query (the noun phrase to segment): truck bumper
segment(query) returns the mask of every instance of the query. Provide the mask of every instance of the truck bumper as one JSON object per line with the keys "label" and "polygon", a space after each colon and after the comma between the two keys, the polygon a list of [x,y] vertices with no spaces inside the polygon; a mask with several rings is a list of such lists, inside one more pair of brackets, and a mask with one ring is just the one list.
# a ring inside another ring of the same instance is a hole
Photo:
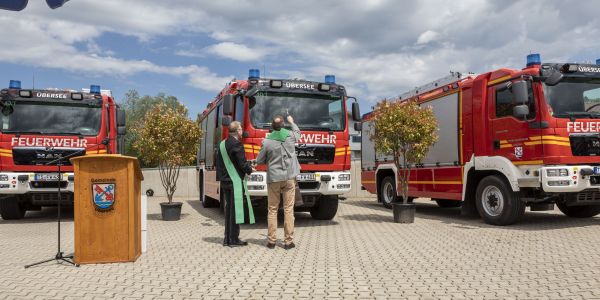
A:
{"label": "truck bumper", "polygon": [[[341,195],[349,192],[351,188],[350,172],[315,172],[315,181],[299,181],[300,190],[302,195]],[[254,172],[249,176],[248,183],[248,188],[250,196],[264,197],[268,196],[268,192],[266,178],[266,172]],[[349,180],[340,180],[340,177],[345,177]]]}
{"label": "truck bumper", "polygon": [[587,190],[585,191],[595,190],[600,191],[600,174],[588,175],[581,175],[581,169],[589,169],[594,170],[594,166],[584,165],[576,165],[578,166],[567,165],[563,166],[552,166],[540,168],[540,178],[543,191],[551,193],[578,193]]}
{"label": "truck bumper", "polygon": [[[58,182],[55,180],[48,181],[36,180],[36,173],[27,172],[0,172],[0,195],[15,195],[31,193],[54,193],[58,191]],[[62,173],[61,184],[61,191],[66,192],[74,192],[74,173]]]}

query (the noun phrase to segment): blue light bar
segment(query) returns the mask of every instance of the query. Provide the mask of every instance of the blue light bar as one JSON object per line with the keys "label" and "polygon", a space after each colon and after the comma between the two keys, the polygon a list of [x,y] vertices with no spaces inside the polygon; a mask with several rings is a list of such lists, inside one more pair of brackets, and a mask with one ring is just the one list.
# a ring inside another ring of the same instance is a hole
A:
{"label": "blue light bar", "polygon": [[17,80],[10,80],[9,84],[9,88],[12,89],[21,89],[21,81]]}
{"label": "blue light bar", "polygon": [[252,79],[256,79],[260,78],[260,73],[259,69],[250,69],[249,72],[249,77],[247,78]]}
{"label": "blue light bar", "polygon": [[325,75],[325,83],[330,84],[335,84],[335,75]]}
{"label": "blue light bar", "polygon": [[90,88],[90,93],[93,94],[100,94],[101,92],[101,87],[98,85],[91,85]]}
{"label": "blue light bar", "polygon": [[600,65],[600,59],[597,59],[596,61],[596,65]]}
{"label": "blue light bar", "polygon": [[527,67],[529,67],[533,65],[541,65],[541,59],[540,54],[534,53],[535,54],[531,54],[527,55]]}

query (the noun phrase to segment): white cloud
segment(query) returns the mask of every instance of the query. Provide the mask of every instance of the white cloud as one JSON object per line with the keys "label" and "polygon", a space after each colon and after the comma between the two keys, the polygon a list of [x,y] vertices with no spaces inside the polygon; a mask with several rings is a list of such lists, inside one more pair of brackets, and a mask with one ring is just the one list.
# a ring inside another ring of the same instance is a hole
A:
{"label": "white cloud", "polygon": [[436,40],[437,39],[439,35],[437,32],[429,30],[428,30],[419,35],[419,36],[417,40],[417,44],[426,44]]}
{"label": "white cloud", "polygon": [[572,58],[592,60],[600,54],[592,52],[600,48],[600,19],[597,15],[597,3],[593,1],[566,2],[557,0],[539,1],[494,1],[464,0],[448,5],[444,0],[404,1],[400,3],[390,0],[327,2],[308,0],[300,2],[263,1],[129,0],[80,0],[68,2],[63,8],[51,11],[39,1],[31,1],[25,14],[3,14],[0,18],[0,39],[11,42],[11,47],[0,47],[0,60],[39,66],[84,71],[91,66],[122,77],[141,72],[149,72],[187,77],[189,85],[211,90],[220,89],[229,78],[201,66],[166,67],[149,61],[119,58],[108,49],[77,50],[77,42],[93,43],[106,32],[134,37],[145,42],[177,35],[215,39],[216,44],[198,49],[181,47],[171,50],[178,54],[208,59],[213,55],[242,62],[262,60],[269,66],[271,74],[297,74],[310,79],[321,79],[324,74],[332,73],[356,96],[373,101],[385,97],[397,95],[413,87],[446,75],[449,70],[482,72],[502,67],[522,68],[527,53],[541,51],[543,61],[565,61]]}
{"label": "white cloud", "polygon": [[223,42],[218,44],[212,45],[206,48],[206,52],[225,58],[240,61],[256,61],[261,59],[269,52],[265,49],[253,48],[240,44],[229,42]]}

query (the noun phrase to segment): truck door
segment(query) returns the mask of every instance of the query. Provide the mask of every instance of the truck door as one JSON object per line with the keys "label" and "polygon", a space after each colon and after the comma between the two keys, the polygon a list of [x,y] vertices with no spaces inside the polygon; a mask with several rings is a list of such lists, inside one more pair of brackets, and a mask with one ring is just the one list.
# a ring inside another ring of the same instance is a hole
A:
{"label": "truck door", "polygon": [[492,151],[494,156],[503,156],[512,161],[528,161],[538,157],[542,148],[540,144],[531,141],[539,140],[534,137],[540,135],[540,129],[533,125],[541,123],[535,122],[539,117],[536,101],[530,80],[528,86],[529,95],[527,105],[529,108],[529,115],[524,119],[519,119],[513,115],[513,108],[518,105],[525,104],[516,102],[513,93],[506,82],[488,87],[488,93],[489,113],[491,121]]}

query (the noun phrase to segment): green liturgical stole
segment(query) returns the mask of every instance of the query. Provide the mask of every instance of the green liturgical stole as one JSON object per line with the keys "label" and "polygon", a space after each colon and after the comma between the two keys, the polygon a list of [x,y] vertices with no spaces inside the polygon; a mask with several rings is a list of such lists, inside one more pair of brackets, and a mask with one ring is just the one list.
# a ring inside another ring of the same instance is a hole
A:
{"label": "green liturgical stole", "polygon": [[266,138],[272,140],[280,141],[281,142],[285,142],[286,139],[289,135],[289,130],[283,128],[279,130],[271,132]]}
{"label": "green liturgical stole", "polygon": [[231,179],[233,184],[234,194],[235,212],[236,224],[240,224],[244,223],[243,195],[245,194],[248,207],[250,224],[254,224],[255,220],[252,206],[248,192],[246,179],[241,179],[232,162],[226,150],[225,143],[224,139],[220,144],[220,152],[225,166],[228,174]]}

